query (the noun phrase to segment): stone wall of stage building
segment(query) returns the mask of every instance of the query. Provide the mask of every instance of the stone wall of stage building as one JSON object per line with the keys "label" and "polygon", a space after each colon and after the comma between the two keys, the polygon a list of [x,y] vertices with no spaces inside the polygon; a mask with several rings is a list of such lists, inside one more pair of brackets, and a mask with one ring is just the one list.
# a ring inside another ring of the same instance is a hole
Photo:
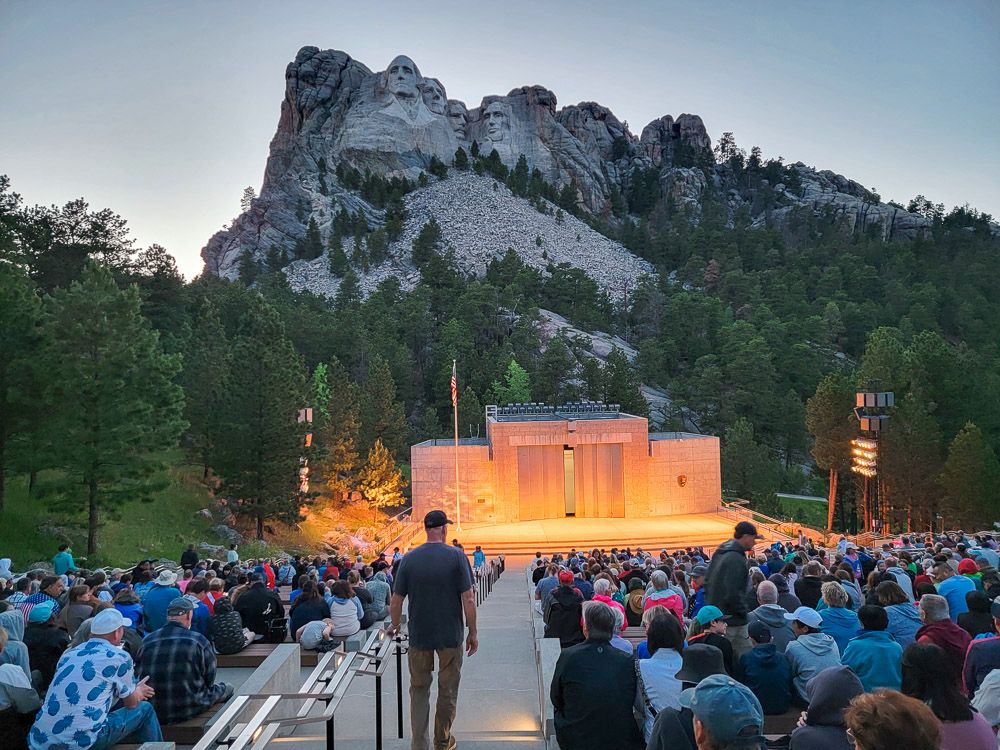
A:
{"label": "stone wall of stage building", "polygon": [[[455,520],[455,450],[451,440],[429,440],[411,447],[411,484],[413,511],[412,518],[419,521],[431,509],[443,509]],[[495,505],[495,491],[494,464],[490,461],[489,448],[486,444],[464,444],[460,441],[459,448],[459,468],[460,496],[462,500],[461,517],[462,522],[503,522],[506,517],[503,513],[498,517]]]}
{"label": "stone wall of stage building", "polygon": [[506,422],[489,422],[488,427],[496,474],[496,503],[498,519],[502,513],[506,522],[521,521],[518,474],[518,448],[533,446],[573,446],[614,443],[621,444],[625,517],[642,517],[650,514],[648,490],[648,428],[646,419],[626,416],[617,419],[569,420]]}
{"label": "stone wall of stage building", "polygon": [[718,507],[721,498],[720,443],[718,437],[679,433],[651,434],[648,481],[651,515],[659,515],[710,512]]}

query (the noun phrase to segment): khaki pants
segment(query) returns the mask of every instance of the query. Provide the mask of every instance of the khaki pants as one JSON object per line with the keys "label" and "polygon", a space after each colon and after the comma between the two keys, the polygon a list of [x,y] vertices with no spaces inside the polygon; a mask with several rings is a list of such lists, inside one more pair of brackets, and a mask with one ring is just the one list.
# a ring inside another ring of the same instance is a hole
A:
{"label": "khaki pants", "polygon": [[733,648],[733,656],[734,664],[739,664],[740,658],[743,654],[748,653],[753,647],[748,634],[748,625],[737,626],[727,625],[726,636]]}
{"label": "khaki pants", "polygon": [[455,648],[435,650],[421,650],[410,648],[408,652],[410,683],[411,750],[431,750],[429,734],[429,703],[435,652],[438,657],[438,694],[435,713],[433,750],[451,750],[457,746],[451,731],[457,708],[457,701],[463,658],[463,649],[461,645]]}

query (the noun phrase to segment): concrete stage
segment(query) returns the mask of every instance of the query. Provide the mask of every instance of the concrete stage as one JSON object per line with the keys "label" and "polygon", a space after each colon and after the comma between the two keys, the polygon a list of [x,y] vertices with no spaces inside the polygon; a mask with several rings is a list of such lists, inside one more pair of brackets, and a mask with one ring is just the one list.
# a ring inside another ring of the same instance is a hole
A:
{"label": "concrete stage", "polygon": [[[709,551],[731,537],[736,521],[721,512],[648,517],[640,519],[608,518],[561,518],[502,524],[463,524],[461,532],[455,526],[449,527],[449,541],[456,537],[470,554],[480,544],[488,555],[502,554],[518,557],[541,551],[544,555],[557,551],[565,552],[574,546],[577,550],[631,546],[658,551],[665,548],[669,551],[690,546],[703,546]],[[425,536],[421,531],[412,542],[414,546],[425,542]],[[767,529],[762,528],[761,533],[767,535]]]}

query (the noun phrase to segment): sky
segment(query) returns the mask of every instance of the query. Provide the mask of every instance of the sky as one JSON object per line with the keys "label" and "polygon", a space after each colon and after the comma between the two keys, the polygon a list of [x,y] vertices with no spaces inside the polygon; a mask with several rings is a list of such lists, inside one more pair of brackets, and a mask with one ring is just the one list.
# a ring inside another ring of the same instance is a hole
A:
{"label": "sky", "polygon": [[475,107],[486,94],[503,94],[521,85],[542,84],[555,92],[560,105],[594,100],[608,107],[638,135],[645,124],[665,114],[700,114],[713,140],[732,130],[739,145],[846,175],[901,203],[920,193],[949,207],[966,203],[1000,217],[1000,2],[881,1],[876,3],[768,0],[764,2],[572,1],[439,2],[202,0],[0,0],[0,169],[28,204],[60,204],[83,195],[94,210],[109,207],[127,219],[139,246],[164,245],[189,279],[201,271],[200,250],[211,235],[237,214],[245,186],[259,189],[284,90],[284,68],[302,45],[339,49],[379,71],[398,53],[412,56],[424,75],[441,79],[449,95]]}

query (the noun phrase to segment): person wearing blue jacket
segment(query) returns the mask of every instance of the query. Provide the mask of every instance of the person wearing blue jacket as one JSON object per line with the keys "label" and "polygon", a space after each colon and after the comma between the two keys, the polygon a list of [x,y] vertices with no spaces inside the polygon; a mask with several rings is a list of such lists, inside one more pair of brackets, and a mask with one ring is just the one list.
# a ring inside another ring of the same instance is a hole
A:
{"label": "person wearing blue jacket", "polygon": [[164,627],[167,621],[166,611],[171,601],[182,596],[181,592],[176,586],[177,574],[163,569],[155,580],[154,585],[148,591],[142,600],[143,606],[143,617],[147,634]]}
{"label": "person wearing blue jacket", "polygon": [[771,630],[766,623],[758,620],[750,623],[748,627],[749,636],[754,645],[752,649],[740,658],[741,681],[753,692],[760,702],[765,715],[780,715],[788,711],[792,702],[792,687],[791,666],[786,656],[778,650],[776,644],[771,642],[772,638]]}
{"label": "person wearing blue jacket", "polygon": [[842,655],[842,662],[858,676],[866,692],[871,692],[878,688],[900,690],[902,677],[901,670],[902,648],[886,630],[888,623],[887,613],[881,606],[865,605],[858,611],[858,617],[863,627],[862,633],[850,640]]}
{"label": "person wearing blue jacket", "polygon": [[875,592],[880,606],[884,607],[888,618],[888,625],[886,629],[903,649],[916,640],[916,632],[923,624],[920,618],[919,611],[914,603],[909,600],[904,590],[896,583],[889,581],[884,581],[876,587]]}
{"label": "person wearing blue jacket", "polygon": [[857,614],[848,608],[849,596],[841,584],[832,580],[823,584],[821,591],[821,595],[826,607],[820,612],[822,620],[821,632],[832,637],[836,643],[839,651],[842,654],[851,638],[859,634],[861,629]]}

